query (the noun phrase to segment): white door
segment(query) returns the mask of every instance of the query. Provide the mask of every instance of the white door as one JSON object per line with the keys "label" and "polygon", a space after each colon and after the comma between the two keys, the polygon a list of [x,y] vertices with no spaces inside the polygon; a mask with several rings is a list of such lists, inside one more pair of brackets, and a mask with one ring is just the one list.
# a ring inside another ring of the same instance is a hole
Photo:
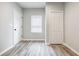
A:
{"label": "white door", "polygon": [[48,30],[49,42],[54,44],[58,44],[62,43],[63,39],[63,12],[50,12],[48,18]]}
{"label": "white door", "polygon": [[16,10],[14,8],[14,44],[18,43],[20,41],[21,37],[22,26],[22,22],[21,24],[22,20],[22,17],[20,13]]}

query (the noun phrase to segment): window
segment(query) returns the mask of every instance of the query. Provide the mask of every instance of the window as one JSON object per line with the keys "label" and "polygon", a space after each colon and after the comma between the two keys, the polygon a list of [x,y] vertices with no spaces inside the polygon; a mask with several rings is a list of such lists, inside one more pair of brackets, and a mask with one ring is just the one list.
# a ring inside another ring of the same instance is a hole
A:
{"label": "window", "polygon": [[42,16],[40,15],[33,15],[35,16],[31,16],[31,32],[38,33],[42,33]]}

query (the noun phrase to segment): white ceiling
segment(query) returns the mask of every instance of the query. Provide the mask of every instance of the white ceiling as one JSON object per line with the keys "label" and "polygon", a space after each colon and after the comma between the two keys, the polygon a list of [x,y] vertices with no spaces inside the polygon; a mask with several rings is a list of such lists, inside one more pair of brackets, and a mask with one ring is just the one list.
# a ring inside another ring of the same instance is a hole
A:
{"label": "white ceiling", "polygon": [[16,2],[23,8],[44,8],[45,6],[45,2]]}

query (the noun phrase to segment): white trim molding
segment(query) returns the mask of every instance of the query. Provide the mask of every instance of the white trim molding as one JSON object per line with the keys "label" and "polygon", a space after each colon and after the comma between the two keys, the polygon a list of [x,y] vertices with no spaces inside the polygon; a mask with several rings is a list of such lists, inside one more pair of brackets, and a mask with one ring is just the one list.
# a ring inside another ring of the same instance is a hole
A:
{"label": "white trim molding", "polygon": [[0,56],[9,50],[15,46],[16,45],[13,45],[11,46],[0,53]]}
{"label": "white trim molding", "polygon": [[45,39],[21,39],[24,41],[45,41]]}
{"label": "white trim molding", "polygon": [[68,48],[79,56],[79,53],[67,44],[65,43],[61,44],[65,46]]}
{"label": "white trim molding", "polygon": [[0,53],[0,56],[12,48],[16,46],[15,45],[19,43],[21,40],[20,40],[15,44],[14,44],[8,48],[7,48],[3,51]]}

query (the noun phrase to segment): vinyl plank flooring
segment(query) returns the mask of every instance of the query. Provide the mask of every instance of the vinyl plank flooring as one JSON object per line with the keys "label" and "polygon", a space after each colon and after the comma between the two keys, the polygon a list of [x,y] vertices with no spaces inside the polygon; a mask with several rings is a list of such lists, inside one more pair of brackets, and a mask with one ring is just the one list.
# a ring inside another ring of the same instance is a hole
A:
{"label": "vinyl plank flooring", "polygon": [[52,44],[54,45],[48,45],[50,46],[45,45],[45,42],[43,41],[23,41],[19,42],[19,43],[14,46],[16,47],[14,47],[8,51],[3,54],[2,56],[75,56],[75,54],[71,53],[68,51],[66,50],[68,50],[65,46],[61,45],[56,45]]}

